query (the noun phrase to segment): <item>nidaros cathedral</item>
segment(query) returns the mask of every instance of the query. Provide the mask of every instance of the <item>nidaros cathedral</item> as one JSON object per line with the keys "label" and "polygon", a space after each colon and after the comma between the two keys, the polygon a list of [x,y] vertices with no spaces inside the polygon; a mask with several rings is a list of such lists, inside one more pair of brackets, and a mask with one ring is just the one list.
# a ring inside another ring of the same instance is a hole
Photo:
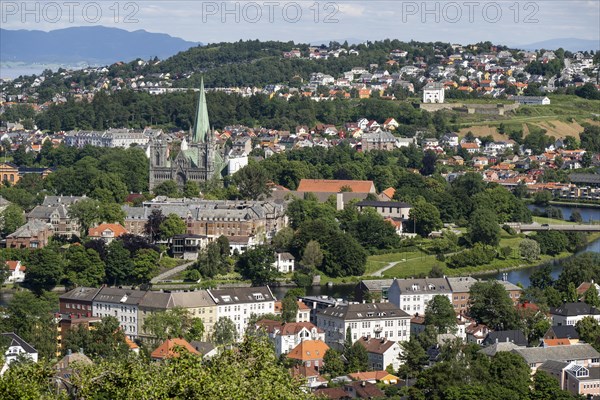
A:
{"label": "nidaros cathedral", "polygon": [[152,190],[164,181],[172,180],[176,182],[179,187],[183,187],[187,181],[192,181],[198,183],[209,181],[215,176],[220,176],[221,172],[225,167],[226,163],[217,146],[215,140],[214,133],[210,128],[203,80],[202,78],[194,125],[189,144],[183,143],[180,151],[174,159],[170,159],[167,140],[161,137],[154,139],[150,142],[150,156],[149,189]]}

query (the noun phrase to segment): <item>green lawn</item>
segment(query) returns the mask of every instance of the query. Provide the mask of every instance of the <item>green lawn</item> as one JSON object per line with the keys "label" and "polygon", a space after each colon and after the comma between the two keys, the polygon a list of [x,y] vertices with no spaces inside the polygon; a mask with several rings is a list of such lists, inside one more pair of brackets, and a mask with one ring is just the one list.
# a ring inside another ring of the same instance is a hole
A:
{"label": "green lawn", "polygon": [[538,223],[541,224],[551,224],[566,225],[570,225],[574,224],[572,222],[559,219],[556,219],[544,217],[533,216],[533,221]]}

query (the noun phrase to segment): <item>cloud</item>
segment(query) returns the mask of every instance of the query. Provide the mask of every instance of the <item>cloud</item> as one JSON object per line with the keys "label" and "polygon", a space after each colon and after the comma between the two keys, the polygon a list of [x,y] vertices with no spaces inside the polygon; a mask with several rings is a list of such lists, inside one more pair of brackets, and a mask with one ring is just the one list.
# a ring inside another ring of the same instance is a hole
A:
{"label": "cloud", "polygon": [[362,17],[364,14],[366,7],[359,5],[355,4],[341,3],[339,5],[339,9],[342,14],[353,17]]}

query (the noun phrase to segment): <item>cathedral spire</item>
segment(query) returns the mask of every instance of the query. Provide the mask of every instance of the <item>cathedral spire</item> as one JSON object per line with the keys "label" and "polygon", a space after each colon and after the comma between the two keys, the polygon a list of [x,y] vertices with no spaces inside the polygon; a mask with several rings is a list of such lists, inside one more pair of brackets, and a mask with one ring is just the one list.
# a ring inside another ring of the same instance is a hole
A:
{"label": "cathedral spire", "polygon": [[195,119],[194,129],[192,134],[191,143],[205,143],[207,134],[210,128],[204,87],[203,76],[201,82],[199,98]]}

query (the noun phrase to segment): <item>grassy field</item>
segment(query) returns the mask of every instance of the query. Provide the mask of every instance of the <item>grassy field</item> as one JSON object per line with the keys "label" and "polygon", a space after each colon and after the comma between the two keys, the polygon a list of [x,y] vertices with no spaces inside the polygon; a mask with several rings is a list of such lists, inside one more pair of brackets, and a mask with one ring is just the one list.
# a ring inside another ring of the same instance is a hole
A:
{"label": "grassy field", "polygon": [[544,217],[533,216],[532,218],[534,222],[541,224],[547,224],[566,225],[570,225],[574,224],[572,222],[559,219],[556,219]]}

